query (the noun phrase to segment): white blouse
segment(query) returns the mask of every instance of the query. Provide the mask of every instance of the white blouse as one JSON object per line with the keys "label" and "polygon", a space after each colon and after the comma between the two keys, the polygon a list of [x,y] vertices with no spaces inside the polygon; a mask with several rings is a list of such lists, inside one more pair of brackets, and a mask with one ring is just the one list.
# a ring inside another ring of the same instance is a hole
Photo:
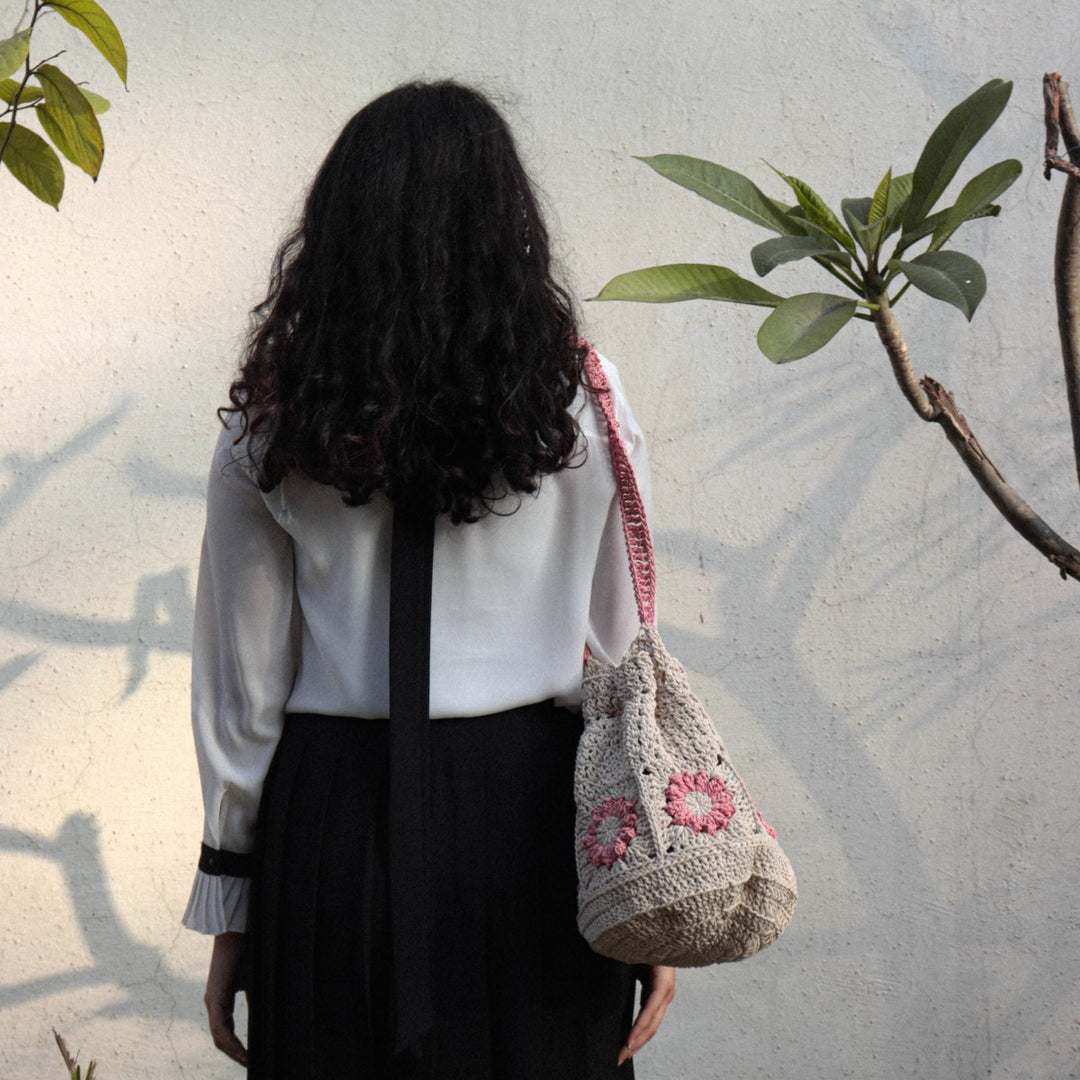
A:
{"label": "white blouse", "polygon": [[[250,853],[262,785],[288,712],[379,718],[388,716],[389,569],[392,505],[380,495],[362,507],[347,507],[338,491],[295,472],[267,494],[254,481],[244,442],[234,447],[235,425],[219,436],[210,473],[195,617],[192,682],[193,725],[205,808],[204,844],[211,849]],[[436,521],[432,596],[430,704],[431,717],[483,715],[549,699],[572,708],[579,706],[583,645],[602,659],[616,661],[633,639],[638,625],[604,420],[583,390],[573,408],[588,446],[583,465],[543,477],[539,493],[506,499],[507,514],[493,513],[470,525],[452,525],[445,516]],[[246,928],[248,879],[199,872],[183,920],[189,928],[210,934]],[[648,506],[649,480],[644,441],[613,365],[603,360],[620,426]]]}

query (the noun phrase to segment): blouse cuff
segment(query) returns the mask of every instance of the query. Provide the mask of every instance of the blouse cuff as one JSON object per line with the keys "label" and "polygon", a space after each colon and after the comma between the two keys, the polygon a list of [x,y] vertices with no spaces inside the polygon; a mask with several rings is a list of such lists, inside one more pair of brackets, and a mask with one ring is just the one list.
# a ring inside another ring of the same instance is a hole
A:
{"label": "blouse cuff", "polygon": [[217,873],[207,873],[201,868],[197,873],[182,922],[185,927],[206,934],[218,934],[230,931],[246,932],[247,924],[250,878]]}

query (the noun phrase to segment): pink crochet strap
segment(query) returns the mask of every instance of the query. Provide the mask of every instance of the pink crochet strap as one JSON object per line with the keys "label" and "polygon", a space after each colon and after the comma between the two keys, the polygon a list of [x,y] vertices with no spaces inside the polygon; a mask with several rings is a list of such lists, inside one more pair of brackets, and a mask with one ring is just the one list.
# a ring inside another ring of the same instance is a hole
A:
{"label": "pink crochet strap", "polygon": [[585,362],[585,372],[589,383],[596,392],[594,396],[607,424],[612,462],[616,481],[626,547],[640,621],[645,625],[655,625],[655,599],[656,581],[654,552],[642,498],[626,445],[620,433],[611,395],[611,390],[597,353],[590,345]]}

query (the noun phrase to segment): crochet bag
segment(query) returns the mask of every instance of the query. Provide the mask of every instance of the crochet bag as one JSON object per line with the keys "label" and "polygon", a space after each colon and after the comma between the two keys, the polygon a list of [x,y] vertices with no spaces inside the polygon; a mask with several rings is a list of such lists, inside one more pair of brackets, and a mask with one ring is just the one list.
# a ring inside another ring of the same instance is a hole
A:
{"label": "crochet bag", "polygon": [[640,493],[614,413],[608,383],[595,353],[591,349],[585,368],[606,419],[641,629],[617,667],[588,657],[583,680],[584,729],[577,756],[575,782],[579,929],[595,952],[627,963],[689,967],[747,958],[774,941],[790,921],[797,901],[796,881],[790,863],[730,761],[714,725],[688,686],[685,670],[666,650],[654,625],[655,571],[653,551]]}

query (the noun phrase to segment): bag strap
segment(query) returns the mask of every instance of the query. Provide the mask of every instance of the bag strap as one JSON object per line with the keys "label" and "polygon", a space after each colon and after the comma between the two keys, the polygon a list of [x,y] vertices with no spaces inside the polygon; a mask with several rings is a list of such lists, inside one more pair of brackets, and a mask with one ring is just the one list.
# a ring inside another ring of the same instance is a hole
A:
{"label": "bag strap", "polygon": [[433,1016],[429,951],[430,927],[427,838],[430,802],[430,638],[434,519],[420,518],[395,506],[392,529],[389,636],[389,745],[388,860],[390,915],[391,983],[395,1052],[419,1053],[423,1039],[431,1030]]}
{"label": "bag strap", "polygon": [[587,379],[606,423],[612,463],[615,476],[625,542],[640,622],[644,625],[655,626],[655,601],[656,583],[655,556],[643,501],[627,448],[621,435],[613,404],[611,389],[597,352],[590,345],[584,366]]}

